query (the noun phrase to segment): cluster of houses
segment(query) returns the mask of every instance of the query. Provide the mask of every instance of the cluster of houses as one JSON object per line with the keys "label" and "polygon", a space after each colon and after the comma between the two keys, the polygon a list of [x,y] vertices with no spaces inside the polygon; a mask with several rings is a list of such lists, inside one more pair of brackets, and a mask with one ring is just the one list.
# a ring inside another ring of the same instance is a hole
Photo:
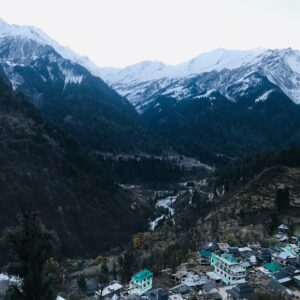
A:
{"label": "cluster of houses", "polygon": [[232,247],[226,243],[212,242],[201,246],[196,261],[198,267],[197,271],[190,269],[181,270],[172,275],[171,269],[165,274],[168,274],[173,285],[169,289],[157,288],[153,289],[153,273],[147,269],[143,270],[132,276],[129,285],[124,286],[116,281],[107,286],[101,291],[99,290],[95,292],[95,299],[103,299],[146,300],[181,300],[190,299],[190,295],[197,295],[197,299],[251,299],[257,292],[269,294],[273,292],[278,293],[295,298],[300,298],[300,240],[296,237],[285,239],[286,233],[288,229],[286,225],[280,225],[278,228],[277,243],[272,247],[264,248],[258,243],[252,243],[242,247]]}
{"label": "cluster of houses", "polygon": [[250,244],[245,247],[232,247],[225,243],[219,243],[213,242],[202,247],[199,252],[199,262],[203,265],[209,265],[214,269],[206,273],[210,283],[211,287],[214,287],[213,292],[217,292],[220,286],[233,286],[227,289],[226,288],[227,298],[222,297],[222,299],[248,299],[254,294],[256,289],[264,293],[275,292],[290,295],[296,297],[300,297],[300,250],[300,242],[299,237],[286,238],[287,236],[288,227],[282,224],[278,227],[277,242],[273,247],[265,248],[261,247],[259,243],[254,243]]}

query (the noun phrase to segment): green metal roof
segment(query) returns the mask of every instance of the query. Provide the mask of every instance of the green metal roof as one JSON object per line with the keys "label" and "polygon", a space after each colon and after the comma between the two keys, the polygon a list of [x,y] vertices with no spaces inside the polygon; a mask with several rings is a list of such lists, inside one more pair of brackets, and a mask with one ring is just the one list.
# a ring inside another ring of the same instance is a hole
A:
{"label": "green metal roof", "polygon": [[145,279],[149,278],[153,276],[153,273],[150,271],[146,269],[144,269],[144,270],[136,274],[132,277],[135,281],[141,281]]}
{"label": "green metal roof", "polygon": [[298,251],[298,247],[290,244],[287,244],[283,249],[286,251],[291,253],[292,252],[297,252]]}
{"label": "green metal roof", "polygon": [[265,268],[270,271],[273,272],[275,272],[281,269],[283,267],[277,262],[271,262],[273,263],[268,263],[264,265],[264,269]]}
{"label": "green metal roof", "polygon": [[222,255],[223,258],[232,263],[236,263],[237,261],[237,259],[231,254],[226,253]]}
{"label": "green metal roof", "polygon": [[200,252],[200,256],[205,257],[210,257],[212,254],[212,252],[208,250],[203,250],[203,248]]}

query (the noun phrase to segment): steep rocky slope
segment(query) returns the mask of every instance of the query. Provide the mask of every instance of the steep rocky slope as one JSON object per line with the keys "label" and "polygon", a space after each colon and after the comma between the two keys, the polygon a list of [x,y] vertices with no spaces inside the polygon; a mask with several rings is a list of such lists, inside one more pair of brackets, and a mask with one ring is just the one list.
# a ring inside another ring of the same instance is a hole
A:
{"label": "steep rocky slope", "polygon": [[274,166],[266,169],[253,179],[221,197],[217,200],[218,206],[210,213],[198,224],[199,228],[202,226],[212,235],[218,234],[220,236],[225,236],[231,233],[239,239],[249,239],[253,238],[260,239],[268,238],[273,232],[280,222],[287,223],[300,224],[300,219],[299,215],[300,211],[300,189],[299,185],[300,175],[300,169],[297,167]]}
{"label": "steep rocky slope", "polygon": [[[201,244],[215,240],[228,243],[232,246],[244,246],[248,243],[259,242],[264,246],[273,246],[275,241],[273,237],[278,225],[282,223],[289,224],[291,230],[300,224],[300,208],[299,204],[300,194],[299,182],[300,178],[300,169],[287,167],[272,167],[264,171],[246,184],[234,188],[232,192],[223,194],[222,189],[212,192],[212,185],[195,189],[191,188],[179,196],[174,203],[175,214],[164,224],[154,230],[135,235],[125,257],[129,261],[133,269],[146,265],[157,272],[170,267],[175,267],[190,257],[191,252],[198,250]],[[284,194],[288,187],[290,201],[284,201],[288,198],[278,196]]]}

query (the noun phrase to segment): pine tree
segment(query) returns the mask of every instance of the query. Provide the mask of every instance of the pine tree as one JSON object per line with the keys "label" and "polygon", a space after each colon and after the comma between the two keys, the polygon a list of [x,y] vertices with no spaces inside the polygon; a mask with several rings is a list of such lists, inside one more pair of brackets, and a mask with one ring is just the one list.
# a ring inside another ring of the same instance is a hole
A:
{"label": "pine tree", "polygon": [[48,231],[42,223],[38,213],[27,212],[17,217],[17,227],[8,229],[4,233],[1,241],[3,247],[9,254],[10,261],[4,269],[7,274],[20,278],[20,284],[9,289],[5,299],[24,300],[55,300],[59,284],[59,272],[54,263],[52,258],[56,251],[58,244],[58,239],[52,231]]}

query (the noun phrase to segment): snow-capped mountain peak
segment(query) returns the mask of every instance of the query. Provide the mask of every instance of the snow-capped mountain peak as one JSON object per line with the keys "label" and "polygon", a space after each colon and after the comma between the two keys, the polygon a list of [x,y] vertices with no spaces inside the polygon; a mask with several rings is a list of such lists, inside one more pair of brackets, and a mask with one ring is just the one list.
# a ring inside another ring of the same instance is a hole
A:
{"label": "snow-capped mountain peak", "polygon": [[166,77],[171,78],[179,78],[213,70],[232,69],[236,68],[252,63],[268,50],[267,49],[261,48],[243,51],[244,50],[228,50],[219,48],[212,51],[203,53],[192,59],[177,65],[167,65],[160,61],[145,61],[128,66],[122,69],[120,68],[100,68],[99,70],[100,74],[106,81],[112,83],[110,84],[121,83],[128,84],[136,81],[141,82],[150,80],[159,79]]}
{"label": "snow-capped mountain peak", "polygon": [[43,44],[52,46],[52,44],[57,47],[58,43],[53,40],[49,37],[41,30],[32,26],[26,26],[28,25],[22,26],[13,24],[11,25],[7,23],[1,19],[0,22],[0,38],[9,37],[21,37],[26,39],[30,39],[40,43]]}
{"label": "snow-capped mountain peak", "polygon": [[78,54],[66,46],[63,46],[50,37],[44,32],[36,27],[25,25],[21,26],[21,25],[10,24],[6,23],[3,19],[0,19],[0,45],[6,39],[13,39],[13,38],[29,42],[32,41],[36,43],[36,45],[49,46],[51,47],[59,54],[64,58],[70,60],[83,66],[91,72],[94,76],[99,76],[98,67],[86,56],[82,56]]}
{"label": "snow-capped mountain peak", "polygon": [[101,68],[100,73],[107,81],[112,83],[121,82],[133,82],[138,81],[138,82],[161,78],[167,75],[165,71],[167,67],[163,62],[159,61],[145,61],[143,62],[137,63],[124,68],[125,69],[117,68]]}
{"label": "snow-capped mountain peak", "polygon": [[228,50],[221,48],[219,48],[212,51],[204,53],[180,65],[186,75],[191,74],[195,74],[214,70],[219,71],[223,69],[234,69],[252,63],[260,57],[264,53],[268,50],[263,48],[258,48],[250,50]]}

